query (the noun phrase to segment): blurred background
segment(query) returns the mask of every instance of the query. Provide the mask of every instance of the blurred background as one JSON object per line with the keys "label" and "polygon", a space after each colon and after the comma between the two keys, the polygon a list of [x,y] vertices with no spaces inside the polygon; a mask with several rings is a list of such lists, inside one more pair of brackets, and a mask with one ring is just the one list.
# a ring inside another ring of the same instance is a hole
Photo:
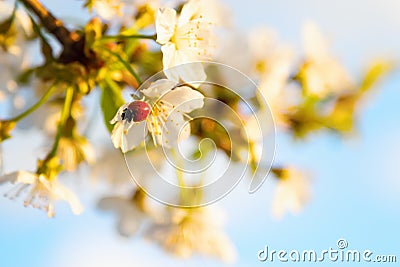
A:
{"label": "blurred background", "polygon": [[[259,266],[267,264],[258,261],[256,253],[267,245],[272,249],[300,250],[311,249],[318,251],[335,247],[338,238],[345,238],[349,244],[349,249],[370,250],[377,254],[396,255],[400,261],[400,243],[398,239],[398,226],[400,222],[400,122],[400,72],[394,72],[384,80],[365,102],[355,135],[344,139],[334,135],[314,134],[303,142],[294,141],[292,137],[284,133],[278,133],[276,148],[276,162],[287,162],[311,171],[312,177],[312,199],[299,215],[287,215],[278,220],[270,213],[271,197],[276,181],[269,178],[256,194],[248,195],[245,184],[241,184],[219,203],[227,212],[226,230],[236,247],[238,254],[238,259],[234,266]],[[81,216],[73,216],[65,204],[59,203],[56,219],[49,219],[35,209],[26,209],[17,201],[12,202],[5,198],[0,200],[0,266],[57,266],[62,267],[99,266],[223,266],[220,261],[196,256],[187,260],[178,259],[166,254],[158,247],[139,238],[127,239],[117,235],[114,228],[115,217],[89,207]],[[393,0],[318,1],[314,0],[248,1],[231,0],[224,3],[231,8],[233,21],[244,32],[261,25],[270,26],[277,31],[282,41],[290,43],[300,50],[301,46],[300,30],[305,20],[315,21],[330,41],[332,51],[348,68],[351,74],[356,75],[369,62],[378,57],[400,60],[400,1]],[[35,130],[14,133],[14,138],[3,144],[5,172],[21,168],[34,169],[36,153],[41,137]],[[57,15],[68,20],[87,15],[81,11],[82,2],[77,0],[65,2],[46,0],[44,4]],[[95,193],[103,189],[96,188],[89,192],[85,183],[72,179],[79,196],[86,207],[96,206]],[[306,263],[275,263],[277,265],[309,265]]]}

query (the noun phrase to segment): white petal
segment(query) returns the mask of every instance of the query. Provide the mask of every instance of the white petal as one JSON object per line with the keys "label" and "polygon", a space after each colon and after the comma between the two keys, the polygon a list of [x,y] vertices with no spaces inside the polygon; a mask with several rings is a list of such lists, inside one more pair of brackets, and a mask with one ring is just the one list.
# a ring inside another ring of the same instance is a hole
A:
{"label": "white petal", "polygon": [[113,144],[115,148],[121,148],[122,146],[124,134],[124,122],[120,121],[118,121],[114,126],[111,136],[111,139]]}
{"label": "white petal", "polygon": [[152,98],[156,100],[176,86],[177,82],[172,81],[167,79],[160,79],[153,83],[147,88],[143,90],[142,91],[143,94],[150,98]]}
{"label": "white petal", "polygon": [[282,217],[286,212],[290,212],[295,214],[301,211],[309,200],[310,198],[309,181],[303,174],[298,171],[293,169],[289,169],[287,176],[282,180],[279,181],[275,190],[275,194],[272,207],[272,214],[278,219]]}
{"label": "white petal", "polygon": [[123,139],[121,147],[122,152],[124,153],[135,148],[136,147],[144,140],[146,136],[148,131],[146,125],[146,121],[143,121],[139,123],[133,123],[127,131],[127,134],[123,133]]}
{"label": "white petal", "polygon": [[82,144],[81,147],[82,150],[85,158],[85,161],[90,164],[91,164],[95,163],[96,159],[96,153],[93,147],[90,143],[86,142]]}
{"label": "white petal", "polygon": [[271,56],[271,52],[277,48],[278,42],[278,37],[276,32],[272,29],[266,27],[262,27],[254,30],[250,32],[249,37],[249,45],[250,51],[255,60],[262,60]]}
{"label": "white petal", "polygon": [[42,184],[46,187],[50,194],[49,198],[50,197],[54,197],[52,198],[57,199],[65,200],[69,204],[71,209],[73,213],[77,215],[82,213],[84,209],[79,200],[75,194],[69,190],[63,185],[57,181],[49,181],[44,175],[40,175],[39,179]]}
{"label": "white petal", "polygon": [[184,118],[181,113],[174,112],[169,115],[168,120],[163,126],[162,136],[157,136],[157,142],[165,147],[170,147],[175,145],[182,140],[187,139],[190,135],[190,124],[184,120]]}
{"label": "white petal", "polygon": [[185,123],[183,127],[183,128],[180,129],[179,139],[178,140],[180,141],[188,139],[190,137],[191,131],[190,123]]}
{"label": "white petal", "polygon": [[35,174],[29,172],[23,171],[17,171],[5,175],[1,177],[0,178],[0,183],[9,182],[15,183],[30,184],[34,184],[37,180],[38,176]]}
{"label": "white petal", "polygon": [[277,188],[275,190],[274,195],[275,193],[274,199],[272,203],[272,215],[277,219],[281,219],[286,211],[287,207],[287,199],[288,197],[286,193],[285,192],[285,188],[283,188],[278,184]]}
{"label": "white petal", "polygon": [[118,228],[119,233],[123,236],[130,236],[136,233],[140,226],[140,222],[144,219],[144,214],[139,210],[137,208],[133,202],[127,199],[120,197],[107,197],[101,199],[98,204],[98,207],[103,210],[110,210],[116,212],[118,217],[119,217]]}
{"label": "white petal", "polygon": [[110,5],[109,3],[101,1],[95,1],[94,9],[95,9],[97,14],[102,18],[106,20],[110,20],[116,16],[118,15],[118,10],[117,10],[111,6]]}
{"label": "white petal", "polygon": [[173,76],[171,77],[179,77],[179,79],[187,83],[189,83],[194,87],[199,87],[201,83],[205,81],[207,77],[206,72],[205,74],[204,68],[201,62],[184,62],[185,64],[177,68],[175,68],[166,72],[167,77],[170,78],[169,74]]}
{"label": "white petal", "polygon": [[196,0],[189,0],[182,8],[182,10],[179,17],[179,21],[178,22],[179,26],[183,25],[189,22],[193,19],[199,16],[201,11],[200,1]]}
{"label": "white petal", "polygon": [[328,44],[317,25],[313,22],[307,21],[304,25],[302,29],[302,34],[303,44],[305,51],[306,56],[313,60],[317,60],[324,57],[329,56],[328,49]]}
{"label": "white petal", "polygon": [[[242,130],[243,137],[245,137],[247,141],[248,140],[258,143],[263,140],[262,139],[262,135],[260,123],[261,115],[261,113],[259,117],[257,113],[252,116],[251,116],[244,121],[238,123],[244,123],[244,127],[240,130]],[[265,119],[267,118],[262,118]]]}
{"label": "white petal", "polygon": [[58,190],[56,191],[60,199],[62,199],[68,202],[70,206],[72,212],[77,215],[81,214],[84,210],[84,208],[75,194],[70,191],[66,188],[65,187],[61,187],[61,189],[58,185]]}
{"label": "white petal", "polygon": [[[181,58],[178,54],[178,52],[175,44],[171,42],[168,42],[160,48],[163,54],[163,64],[164,70],[175,66],[181,64],[183,60]],[[177,79],[170,79],[173,80],[179,80]]]}
{"label": "white petal", "polygon": [[126,212],[127,202],[128,201],[124,198],[118,197],[106,197],[99,200],[98,207],[103,210],[112,210],[117,212],[119,216]]}
{"label": "white petal", "polygon": [[17,11],[17,17],[19,20],[18,22],[20,23],[22,28],[25,32],[26,35],[30,36],[32,33],[32,24],[30,19],[28,15],[25,13],[18,10]]}
{"label": "white petal", "polygon": [[202,108],[204,104],[204,96],[198,91],[186,86],[182,86],[175,89],[171,91],[161,98],[162,100],[167,102],[175,106],[176,110],[180,112],[188,113],[196,109]]}
{"label": "white petal", "polygon": [[175,44],[169,42],[161,48],[163,55],[163,60],[164,72],[168,79],[175,81],[183,81],[189,83],[193,83],[194,86],[196,86],[196,82],[203,82],[207,77],[203,66],[201,62],[193,62],[188,56],[194,51],[187,50],[177,50]]}
{"label": "white petal", "polygon": [[147,134],[147,130],[145,121],[138,123],[132,122],[130,124],[124,121],[121,121],[116,123],[112,132],[111,136],[112,142],[115,148],[121,148],[121,151],[124,153],[134,148],[140,144],[145,138]]}
{"label": "white petal", "polygon": [[174,9],[170,8],[160,8],[158,11],[156,21],[157,42],[161,44],[164,44],[168,42],[172,37],[174,33],[177,21],[177,17],[176,12]]}
{"label": "white petal", "polygon": [[[129,237],[133,235],[138,231],[141,224],[141,219],[140,217],[144,215],[140,214],[138,210],[133,207],[132,208],[129,214],[126,214],[120,218],[118,225],[118,231],[122,236]],[[131,203],[131,205],[136,205],[133,203]]]}
{"label": "white petal", "polygon": [[122,116],[121,116],[123,112],[128,106],[131,103],[127,103],[123,105],[122,105],[118,110],[114,117],[113,118],[110,122],[112,124],[116,123],[117,122],[122,120]]}
{"label": "white petal", "polygon": [[196,18],[202,17],[202,20],[212,23],[220,25],[229,25],[231,22],[231,16],[225,6],[220,1],[212,0],[189,0],[183,7],[179,17],[178,25],[182,25]]}

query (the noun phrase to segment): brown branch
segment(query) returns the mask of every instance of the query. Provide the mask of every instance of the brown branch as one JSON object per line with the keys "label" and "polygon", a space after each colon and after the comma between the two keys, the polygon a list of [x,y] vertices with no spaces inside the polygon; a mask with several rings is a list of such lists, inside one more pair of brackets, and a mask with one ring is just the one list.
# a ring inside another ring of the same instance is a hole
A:
{"label": "brown branch", "polygon": [[97,58],[95,53],[91,52],[90,54],[85,54],[85,38],[83,35],[79,35],[77,32],[68,30],[64,25],[62,21],[58,19],[50,12],[37,0],[19,0],[24,6],[35,14],[41,22],[44,28],[58,40],[63,47],[63,50],[61,54],[58,59],[58,62],[65,64],[73,62],[79,62],[88,68],[97,68],[101,66],[101,62],[99,62]]}
{"label": "brown branch", "polygon": [[64,26],[63,22],[55,17],[37,0],[19,0],[24,4],[26,8],[32,11],[39,19],[48,32],[52,34],[64,47],[69,46],[73,43],[77,41],[79,37],[75,32],[71,32]]}

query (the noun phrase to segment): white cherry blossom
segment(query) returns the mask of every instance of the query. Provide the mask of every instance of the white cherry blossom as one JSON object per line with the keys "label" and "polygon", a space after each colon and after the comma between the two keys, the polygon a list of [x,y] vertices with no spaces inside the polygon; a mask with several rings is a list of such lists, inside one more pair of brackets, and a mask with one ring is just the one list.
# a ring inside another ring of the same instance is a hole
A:
{"label": "white cherry blossom", "polygon": [[[169,69],[172,67],[187,63],[201,61],[210,60],[212,55],[212,51],[215,45],[215,37],[213,33],[212,28],[217,20],[212,9],[212,5],[206,7],[205,3],[210,1],[198,0],[189,0],[183,7],[179,16],[173,8],[160,8],[157,13],[156,22],[157,42],[162,45],[161,50],[163,54],[163,63],[164,69]],[[186,67],[180,69],[176,72],[167,72],[170,78],[174,77],[174,79],[179,78],[185,81],[201,81],[205,80],[205,73],[201,64],[191,64]]]}
{"label": "white cherry blossom", "polygon": [[312,22],[307,22],[304,26],[302,30],[303,43],[306,59],[303,69],[303,79],[307,93],[321,97],[334,93],[338,93],[349,90],[354,86],[345,68],[330,54],[328,44],[326,40],[322,35],[316,24]]}
{"label": "white cherry blossom", "polygon": [[17,171],[0,177],[0,184],[8,182],[15,184],[15,185],[5,196],[11,199],[15,199],[22,195],[25,195],[24,206],[31,206],[35,208],[43,210],[47,212],[48,217],[54,217],[55,213],[54,208],[54,201],[59,200],[67,201],[70,206],[73,213],[75,214],[79,214],[83,212],[83,208],[75,194],[74,194],[61,184],[56,179],[50,180],[43,174],[38,175],[34,173],[23,171]]}
{"label": "white cherry blossom", "polygon": [[[124,153],[138,146],[145,138],[150,133],[155,145],[171,146],[174,142],[187,138],[190,134],[190,124],[187,123],[188,113],[203,106],[203,100],[204,96],[199,92],[186,85],[179,86],[177,83],[166,79],[160,79],[152,84],[141,92],[144,96],[144,100],[135,100],[120,107],[116,114],[110,123],[115,124],[111,137],[113,143],[116,148],[120,148]],[[133,106],[136,101],[139,105]]]}
{"label": "white cherry blossom", "polygon": [[[284,44],[280,44],[275,32],[267,28],[262,28],[256,30],[250,34],[250,48],[252,55],[256,73],[258,77],[259,83],[258,88],[267,101],[270,108],[278,125],[284,125],[286,124],[284,115],[296,99],[296,95],[287,90],[294,53],[290,47]],[[291,91],[296,92],[296,90]]]}
{"label": "white cherry blossom", "polygon": [[298,214],[304,207],[310,199],[310,181],[305,177],[303,173],[293,168],[284,169],[282,174],[279,178],[277,186],[275,190],[273,203],[272,206],[272,213],[274,217],[279,219],[283,217],[286,212],[290,212],[294,214]]}
{"label": "white cherry blossom", "polygon": [[150,227],[145,236],[150,240],[154,241],[171,253],[183,258],[187,258],[197,253],[207,256],[214,256],[226,262],[231,263],[235,261],[236,257],[236,252],[231,242],[227,236],[223,231],[222,227],[224,223],[224,219],[223,212],[219,209],[208,207],[203,208],[185,209],[174,208],[170,210],[169,216],[162,222],[157,222]]}
{"label": "white cherry blossom", "polygon": [[[23,100],[20,96],[16,94],[18,85],[17,86],[16,78],[23,68],[27,66],[29,61],[27,53],[27,36],[31,35],[32,31],[32,26],[29,17],[24,13],[18,10],[17,11],[13,23],[8,32],[0,33],[0,56],[1,60],[0,71],[0,102],[11,100],[13,105],[18,108],[21,108],[21,103],[23,106]],[[8,3],[4,2],[0,2],[0,24],[10,17],[13,11],[14,7]],[[12,43],[8,42],[2,43],[2,41],[12,38]]]}
{"label": "white cherry blossom", "polygon": [[117,228],[120,235],[127,237],[134,235],[139,229],[141,225],[148,217],[145,212],[140,209],[135,203],[132,199],[121,197],[114,196],[112,197],[106,197],[101,199],[98,204],[98,207],[103,210],[108,211],[110,210],[115,212],[118,217],[118,224]]}

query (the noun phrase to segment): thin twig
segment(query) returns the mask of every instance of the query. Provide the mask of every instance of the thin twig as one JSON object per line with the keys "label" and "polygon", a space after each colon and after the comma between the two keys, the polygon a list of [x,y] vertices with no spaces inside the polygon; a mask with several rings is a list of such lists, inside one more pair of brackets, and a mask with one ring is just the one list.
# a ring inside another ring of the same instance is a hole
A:
{"label": "thin twig", "polygon": [[157,35],[156,34],[152,35],[137,34],[133,35],[125,35],[119,34],[121,35],[112,35],[114,36],[107,35],[102,37],[102,39],[148,39],[156,41],[157,37]]}
{"label": "thin twig", "polygon": [[37,0],[20,0],[24,5],[28,9],[32,11],[39,19],[48,32],[52,34],[64,47],[70,45],[78,40],[79,36],[74,32],[69,31],[64,25],[62,21],[58,19],[51,13]]}

